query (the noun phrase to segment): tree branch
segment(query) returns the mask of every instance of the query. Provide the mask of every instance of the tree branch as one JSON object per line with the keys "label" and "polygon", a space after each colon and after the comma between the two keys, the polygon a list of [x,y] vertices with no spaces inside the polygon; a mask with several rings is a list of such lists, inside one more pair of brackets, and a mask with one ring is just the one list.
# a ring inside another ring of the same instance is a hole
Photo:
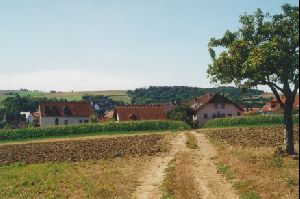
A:
{"label": "tree branch", "polygon": [[279,103],[281,108],[284,108],[285,105],[284,104],[282,101],[280,96],[278,92],[275,87],[271,84],[267,84],[271,89],[276,98]]}

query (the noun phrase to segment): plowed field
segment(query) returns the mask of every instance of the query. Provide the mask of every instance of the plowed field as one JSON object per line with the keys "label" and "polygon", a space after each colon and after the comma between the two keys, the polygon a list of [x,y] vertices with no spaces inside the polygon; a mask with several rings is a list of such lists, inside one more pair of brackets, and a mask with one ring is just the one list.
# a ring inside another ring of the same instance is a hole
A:
{"label": "plowed field", "polygon": [[85,140],[80,140],[57,142],[34,143],[24,144],[13,144],[0,146],[0,164],[9,164],[18,162],[31,163],[58,162],[69,161],[73,162],[75,161],[96,160],[117,157],[132,156],[153,155],[167,150],[165,149],[163,142],[164,135],[153,134],[155,135],[132,136],[111,138],[105,138]]}
{"label": "plowed field", "polygon": [[[261,127],[239,128],[217,129],[209,129],[208,135],[212,138],[235,146],[260,147],[274,147],[283,145],[284,135],[284,128],[280,126],[276,126],[274,127]],[[294,128],[294,133],[295,141],[299,143],[299,126]]]}

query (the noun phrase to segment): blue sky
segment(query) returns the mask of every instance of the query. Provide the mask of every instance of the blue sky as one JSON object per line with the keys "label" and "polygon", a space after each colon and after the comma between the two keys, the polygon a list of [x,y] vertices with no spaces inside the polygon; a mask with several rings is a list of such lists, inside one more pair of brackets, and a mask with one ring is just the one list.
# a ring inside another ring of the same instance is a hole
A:
{"label": "blue sky", "polygon": [[239,26],[239,16],[245,12],[253,13],[258,7],[273,14],[280,12],[280,6],[284,3],[298,5],[298,1],[266,0],[211,0],[207,1],[201,0],[41,0],[0,0],[0,89],[16,89],[23,88],[45,90],[45,91],[53,89],[62,91],[77,90],[131,89],[153,85],[181,85],[203,87],[211,87],[209,79],[206,72],[210,59],[207,48],[207,43],[211,37],[219,37],[227,30],[236,30]]}

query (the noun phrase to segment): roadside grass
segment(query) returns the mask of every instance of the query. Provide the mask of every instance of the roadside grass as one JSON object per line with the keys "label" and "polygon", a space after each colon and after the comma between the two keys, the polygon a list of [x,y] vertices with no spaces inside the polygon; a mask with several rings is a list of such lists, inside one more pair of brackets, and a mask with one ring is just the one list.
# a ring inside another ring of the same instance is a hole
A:
{"label": "roadside grass", "polygon": [[194,177],[191,173],[188,166],[188,163],[192,161],[192,155],[188,152],[184,152],[177,154],[175,158],[170,161],[167,168],[165,172],[165,177],[161,188],[163,192],[163,197],[162,195],[161,199],[187,199],[185,198],[194,199],[198,199],[199,197],[199,192],[198,194],[196,190],[197,190],[195,181]]}
{"label": "roadside grass", "polygon": [[153,131],[155,132],[149,131],[115,131],[111,132],[101,132],[82,134],[63,135],[59,136],[48,136],[40,138],[23,138],[12,140],[0,140],[0,146],[1,144],[12,143],[27,142],[36,141],[53,140],[57,141],[59,139],[66,139],[71,138],[69,139],[75,138],[73,139],[80,138],[86,138],[91,137],[91,138],[99,136],[116,136],[121,135],[119,136],[125,135],[123,136],[130,135],[138,135],[157,134],[167,134],[177,132],[175,131]]}
{"label": "roadside grass", "polygon": [[186,146],[191,149],[196,149],[198,148],[197,141],[198,141],[196,136],[190,132],[187,132],[185,133],[186,137]]}
{"label": "roadside grass", "polygon": [[150,160],[150,157],[137,157],[133,158],[118,158],[103,160],[72,163],[38,164],[31,164],[29,165],[18,163],[8,166],[0,166],[0,198],[20,198],[24,199],[31,198],[100,198],[108,199],[129,198],[134,191],[138,183],[138,178],[141,167],[145,167]]}
{"label": "roadside grass", "polygon": [[[274,198],[299,198],[299,160],[295,160],[289,157],[275,157],[274,154],[276,147],[266,146],[255,147],[247,146],[238,146],[227,143],[214,136],[208,136],[216,147],[218,154],[218,161],[220,164],[218,167],[218,171],[230,177],[232,172],[236,178],[232,180],[234,183],[233,188],[236,189],[239,194],[240,198],[245,199]],[[208,129],[203,130],[203,132],[208,134],[212,132]],[[295,147],[297,150],[299,147],[298,142]]]}
{"label": "roadside grass", "polygon": [[230,170],[229,166],[225,165],[221,163],[217,164],[217,172],[221,174],[228,180],[232,180],[236,178],[235,174]]}

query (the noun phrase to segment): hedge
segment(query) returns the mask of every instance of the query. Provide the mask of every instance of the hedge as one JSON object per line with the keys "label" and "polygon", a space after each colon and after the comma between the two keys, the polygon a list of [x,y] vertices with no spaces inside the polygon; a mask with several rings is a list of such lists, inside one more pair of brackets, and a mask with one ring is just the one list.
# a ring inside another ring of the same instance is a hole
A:
{"label": "hedge", "polygon": [[[218,118],[209,120],[205,123],[203,127],[205,128],[224,127],[244,126],[249,126],[276,125],[280,125],[284,123],[284,119],[283,115],[261,115],[257,116],[248,116],[236,117]],[[294,115],[293,118],[294,124],[299,123],[299,115]]]}
{"label": "hedge", "polygon": [[146,121],[122,122],[117,123],[113,122],[105,123],[98,123],[74,125],[60,126],[41,128],[29,128],[10,130],[0,130],[0,140],[11,140],[31,138],[39,138],[57,136],[63,136],[80,134],[101,133],[118,132],[143,131],[161,131],[170,130],[174,131],[181,130],[185,130],[190,128],[186,123],[179,121],[164,120],[156,121],[151,121]]}

